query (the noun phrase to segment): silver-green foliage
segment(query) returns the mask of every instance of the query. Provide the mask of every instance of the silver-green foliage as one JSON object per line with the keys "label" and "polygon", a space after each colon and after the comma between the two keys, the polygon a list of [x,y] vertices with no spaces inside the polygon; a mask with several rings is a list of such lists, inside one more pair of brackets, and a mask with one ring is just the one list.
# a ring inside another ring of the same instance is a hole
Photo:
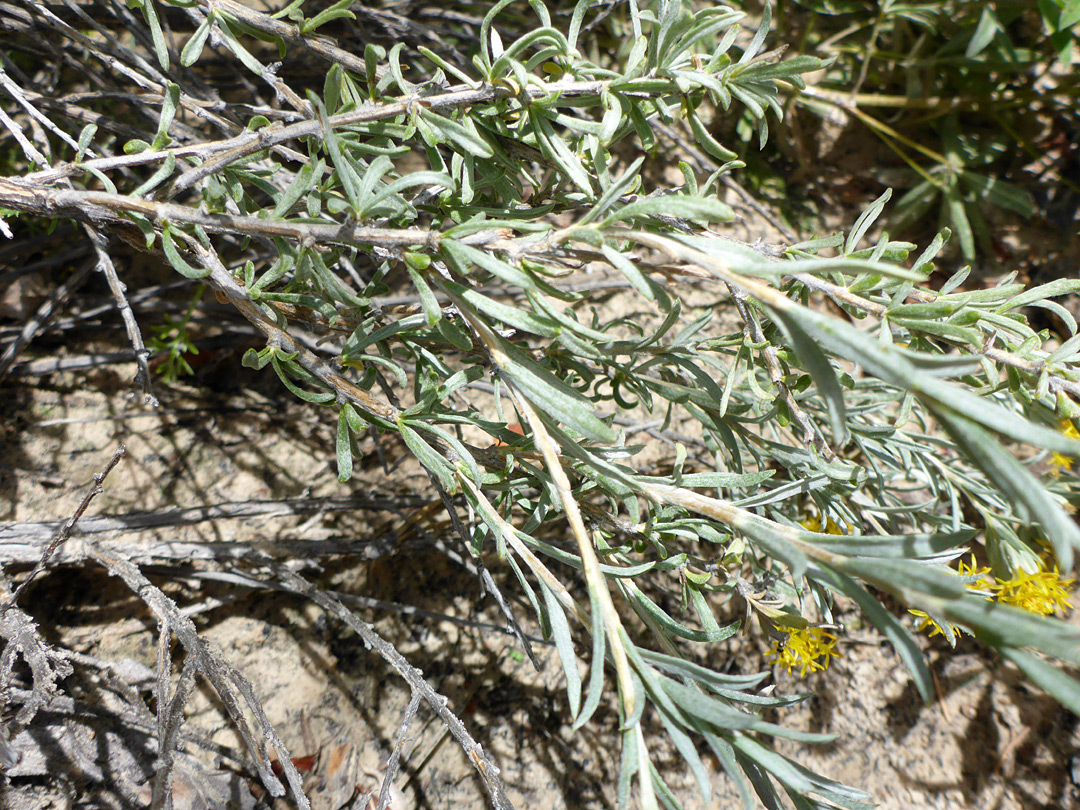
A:
{"label": "silver-green foliage", "polygon": [[[299,0],[272,18],[227,4],[183,3],[197,27],[171,63],[151,0],[143,9],[160,65],[194,66],[216,47],[293,105],[287,117],[252,112],[246,130],[194,145],[170,142],[173,117],[194,108],[179,84],[163,85],[161,123],[154,138],[130,143],[126,166],[147,172],[131,193],[63,192],[68,212],[93,204],[99,222],[135,222],[183,276],[205,278],[269,335],[268,346],[244,358],[255,369],[270,365],[289,389],[336,422],[339,477],[351,478],[355,437],[370,431],[398,434],[465,521],[458,521],[474,554],[494,552],[514,574],[562,660],[570,709],[579,728],[614,693],[621,719],[620,804],[679,804],[650,758],[643,718],[658,720],[707,796],[711,789],[698,746],[707,745],[751,807],[755,793],[765,805],[865,807],[869,794],[828,781],[769,749],[762,737],[826,740],[762,720],[761,712],[797,701],[760,690],[768,674],[726,675],[716,671],[736,625],[720,626],[714,613],[727,600],[744,600],[768,628],[832,621],[836,594],[850,600],[890,639],[926,700],[933,684],[910,628],[877,600],[887,592],[950,627],[957,624],[1006,656],[1067,706],[1080,710],[1080,685],[1052,662],[1080,665],[1080,632],[1059,621],[986,600],[951,573],[947,563],[985,544],[1001,577],[1048,545],[1062,570],[1070,570],[1080,534],[1070,514],[1076,478],[1039,476],[1036,449],[1080,457],[1080,442],[1063,435],[1057,423],[1078,416],[1080,338],[1071,314],[1049,299],[1080,290],[1075,279],[1026,290],[1011,277],[988,288],[962,288],[964,270],[937,290],[928,282],[946,233],[908,264],[912,243],[865,239],[889,199],[877,200],[849,233],[774,250],[724,238],[735,212],[720,199],[721,182],[742,164],[710,131],[713,117],[750,111],[765,146],[769,119],[820,60],[765,51],[769,6],[755,33],[741,31],[742,12],[669,0],[596,9],[584,0],[566,9],[502,0],[484,15],[470,61],[454,49],[367,46],[362,56],[337,53],[314,33],[354,14],[344,2],[311,14]],[[297,94],[267,65],[261,41],[312,50],[331,62],[322,87]],[[644,317],[620,315],[565,281],[605,267],[620,277]],[[681,163],[683,184],[668,189],[648,179],[649,161],[680,143],[715,163],[709,173]],[[289,338],[289,319],[317,322],[341,332],[316,355]],[[1056,349],[1022,314],[1033,305],[1058,314],[1071,336]],[[691,288],[731,300],[739,325],[687,303]],[[642,430],[671,451],[662,469],[638,462]],[[799,524],[809,510],[850,527],[848,537],[818,533]],[[112,187],[117,158],[80,158],[78,168]],[[685,615],[673,615],[648,595],[662,589],[681,599]],[[412,285],[404,308],[390,298],[395,277]],[[579,677],[578,655],[591,667],[586,683]]]}

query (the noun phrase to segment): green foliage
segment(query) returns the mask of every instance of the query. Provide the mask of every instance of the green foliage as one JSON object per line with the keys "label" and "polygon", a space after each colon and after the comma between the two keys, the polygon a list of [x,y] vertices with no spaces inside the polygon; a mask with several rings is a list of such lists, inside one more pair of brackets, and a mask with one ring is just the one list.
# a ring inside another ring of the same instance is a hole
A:
{"label": "green foliage", "polygon": [[151,336],[147,342],[147,348],[153,354],[163,353],[163,357],[157,368],[158,372],[166,382],[174,383],[182,376],[192,375],[194,372],[187,358],[198,354],[198,349],[189,335],[188,326],[201,298],[204,288],[200,287],[182,317],[178,320],[166,315],[163,323],[151,328]]}
{"label": "green foliage", "polygon": [[[1074,46],[1080,31],[1080,4],[1072,0],[985,3],[966,0],[939,0],[915,4],[881,0],[797,0],[784,6],[783,23],[807,31],[800,47],[835,58],[824,78],[815,84],[814,93],[796,99],[804,107],[834,119],[838,111],[865,126],[891,148],[907,169],[878,168],[888,184],[907,189],[889,216],[894,230],[905,231],[936,213],[939,228],[948,227],[956,234],[960,253],[967,262],[994,261],[993,232],[985,217],[992,208],[1028,219],[1035,213],[1034,192],[1044,195],[1050,182],[1076,188],[1064,159],[1046,165],[1049,144],[1062,133],[1075,132],[1079,124]],[[1035,170],[1019,171],[1022,157],[1042,175],[1041,182],[1034,179]]]}
{"label": "green foliage", "polygon": [[[821,70],[850,89],[852,64],[766,50],[771,10],[744,36],[738,10],[671,1],[595,8],[586,0],[565,7],[501,0],[459,39],[416,47],[368,44],[362,56],[334,50],[319,35],[363,12],[346,2],[316,9],[298,0],[272,17],[228,5],[195,14],[178,63],[194,69],[212,53],[270,86],[287,110],[240,106],[224,137],[178,146],[178,118],[206,112],[178,82],[163,82],[155,132],[127,141],[124,155],[79,161],[78,175],[117,183],[115,196],[79,189],[62,192],[66,207],[118,228],[135,224],[181,276],[202,279],[267,335],[267,347],[246,353],[244,365],[275,372],[285,387],[335,426],[339,477],[354,476],[354,439],[369,431],[398,436],[437,487],[471,553],[496,556],[514,574],[560,659],[578,728],[613,694],[621,719],[620,805],[678,806],[651,757],[644,717],[659,721],[707,798],[711,789],[699,749],[711,750],[747,804],[866,807],[870,795],[812,773],[767,747],[767,737],[825,742],[763,719],[763,712],[799,701],[761,688],[768,674],[726,675],[717,672],[735,609],[774,640],[779,660],[811,669],[839,609],[854,605],[891,641],[925,699],[933,695],[930,675],[910,626],[877,598],[888,593],[945,627],[963,629],[1010,659],[1067,706],[1080,705],[1080,684],[1060,665],[1080,664],[1080,633],[1071,625],[972,590],[949,564],[971,552],[991,561],[998,579],[1071,568],[1080,533],[1070,513],[1080,499],[1076,476],[1062,464],[1047,473],[1046,456],[1080,457],[1077,323],[1053,298],[1080,291],[1074,279],[1026,289],[1011,274],[992,286],[965,285],[966,268],[942,286],[930,280],[949,230],[909,261],[916,244],[871,236],[892,192],[872,203],[850,231],[778,249],[738,243],[724,232],[736,212],[720,195],[722,181],[743,166],[712,125],[717,115],[745,116],[764,147],[785,95],[805,88],[803,74]],[[1038,58],[1006,42],[1000,20],[970,11],[945,21],[941,5],[885,5],[871,24],[872,65],[893,51],[954,24],[966,34],[938,52],[934,66],[957,65],[933,90],[944,95],[967,70],[966,92],[1000,96],[999,71],[1021,74]],[[980,144],[961,135],[956,114],[947,114],[944,158],[891,211],[910,220],[940,198],[967,254],[974,252],[981,198],[1025,214],[1029,199],[987,170]],[[334,63],[298,93],[267,66],[285,51],[285,42]],[[682,183],[671,186],[650,159],[682,148],[723,161],[708,177],[681,165]],[[154,331],[175,375],[184,369],[187,318]],[[602,271],[621,289],[621,309],[576,284]],[[316,354],[292,338],[290,328],[303,321],[333,331]],[[1027,307],[1052,310],[1068,330],[1059,340],[1028,323]],[[151,0],[141,4],[161,69],[170,68]],[[818,3],[821,13],[851,14],[863,5]],[[648,461],[643,441],[664,443],[664,462]],[[1071,5],[1056,18],[1053,36],[1068,32]],[[46,214],[46,203],[4,200]],[[591,664],[587,681],[579,676],[578,656]]]}

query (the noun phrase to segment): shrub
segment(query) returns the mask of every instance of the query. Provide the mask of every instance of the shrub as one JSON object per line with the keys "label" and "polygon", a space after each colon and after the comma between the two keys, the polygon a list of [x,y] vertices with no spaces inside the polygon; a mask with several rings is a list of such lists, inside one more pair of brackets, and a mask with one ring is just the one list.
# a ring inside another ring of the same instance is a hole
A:
{"label": "shrub", "polygon": [[[736,214],[721,192],[743,162],[712,133],[715,116],[749,115],[763,148],[783,100],[826,62],[766,49],[771,12],[745,34],[743,13],[722,6],[510,3],[418,21],[387,10],[297,1],[271,15],[227,0],[132,0],[130,12],[69,5],[69,21],[34,3],[9,14],[6,125],[19,147],[0,186],[0,204],[15,213],[76,220],[98,247],[102,269],[116,279],[103,234],[115,234],[161,256],[179,275],[200,281],[244,315],[266,339],[243,363],[268,372],[336,428],[339,478],[351,479],[357,436],[396,434],[421,464],[469,552],[510,570],[563,663],[569,708],[580,728],[613,691],[621,717],[620,805],[677,805],[651,755],[642,717],[657,718],[707,797],[711,789],[699,750],[706,745],[752,807],[755,793],[765,805],[864,807],[870,796],[811,772],[768,748],[769,737],[822,741],[761,717],[798,699],[762,690],[769,673],[722,674],[724,644],[741,624],[720,625],[717,610],[732,601],[773,640],[774,663],[804,675],[843,651],[835,600],[855,605],[892,644],[926,701],[934,688],[913,628],[976,636],[1073,711],[1080,711],[1080,687],[1066,668],[1080,664],[1080,632],[1061,621],[1080,533],[1075,522],[1080,340],[1072,314],[1051,299],[1080,290],[1074,278],[1025,289],[1012,275],[991,286],[968,284],[966,267],[942,283],[931,278],[948,230],[926,247],[869,235],[891,196],[881,195],[846,232],[785,246],[739,242],[724,233]],[[170,755],[195,670],[226,696],[240,689],[283,764],[289,761],[241,677],[215,658],[181,614],[129,561],[93,552],[141,596],[190,657],[179,683],[162,670],[161,745],[155,801],[167,802]],[[444,720],[475,762],[496,806],[506,805],[496,772],[455,715],[399,654],[331,595],[280,566],[279,584],[307,596],[357,630]],[[60,81],[104,86],[81,101],[51,96],[41,52],[57,54]],[[325,36],[357,23],[399,40],[389,50],[370,41],[357,53]],[[1023,312],[1033,306],[1051,310],[1067,328],[1062,340],[1032,327]],[[270,793],[283,791],[252,733],[249,751]],[[58,674],[43,651],[34,691],[47,697]],[[581,280],[597,277],[623,291],[621,311]],[[182,355],[186,319],[158,335]],[[672,615],[649,592],[675,593],[687,615]],[[297,323],[329,336],[314,349],[295,337]],[[724,300],[729,315],[691,300],[701,291]],[[526,652],[532,650],[506,600],[500,601]],[[147,397],[152,382],[135,332]],[[668,183],[674,155],[680,183]]]}

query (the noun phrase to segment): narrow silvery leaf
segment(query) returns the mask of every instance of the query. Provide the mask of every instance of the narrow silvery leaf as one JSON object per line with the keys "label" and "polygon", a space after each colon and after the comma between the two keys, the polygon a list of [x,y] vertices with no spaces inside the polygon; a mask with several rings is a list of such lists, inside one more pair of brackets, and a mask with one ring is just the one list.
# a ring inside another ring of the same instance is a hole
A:
{"label": "narrow silvery leaf", "polygon": [[1080,550],[1080,528],[1059,502],[1045,488],[1039,480],[998,443],[990,433],[961,414],[946,406],[940,406],[933,409],[936,416],[957,444],[972,461],[980,467],[1011,501],[1023,507],[1029,521],[1040,524],[1054,549],[1056,558],[1063,571],[1069,572],[1072,568],[1074,550]]}
{"label": "narrow silvery leaf", "polygon": [[[88,124],[81,129],[77,144],[77,152],[75,158],[76,163],[81,162],[83,158],[88,151],[89,147],[98,128],[96,124]],[[92,156],[94,152],[89,152]]]}
{"label": "narrow silvery leaf", "polygon": [[[744,810],[753,810],[757,805],[754,799],[752,787],[735,755],[733,747],[726,739],[708,729],[701,729],[701,734],[719,762],[723,771],[734,784],[739,793]],[[779,802],[774,802],[774,806],[779,806]]]}
{"label": "narrow silvery leaf", "polygon": [[595,4],[590,0],[577,0],[571,20],[568,32],[567,41],[568,50],[575,53],[577,40],[585,14]]}
{"label": "narrow silvery leaf", "polygon": [[147,181],[131,192],[131,196],[135,198],[141,197],[156,188],[171,176],[175,168],[175,157],[174,153],[170,151],[166,155],[164,162],[152,176]]}
{"label": "narrow silvery leaf", "polygon": [[355,14],[348,10],[355,0],[340,0],[320,12],[314,17],[303,22],[300,27],[300,34],[309,34],[330,21],[338,19],[356,19]]}
{"label": "narrow silvery leaf", "polygon": [[567,683],[567,691],[570,715],[577,715],[581,702],[581,681],[572,637],[565,613],[558,600],[549,588],[542,583],[541,585],[551,625],[552,634]]}
{"label": "narrow silvery leaf", "polygon": [[162,107],[159,119],[158,128],[150,148],[155,151],[163,148],[168,142],[168,131],[172,123],[179,105],[180,87],[170,82],[167,86],[163,98]]}
{"label": "narrow silvery leaf", "polygon": [[988,46],[1000,29],[1000,25],[995,16],[992,6],[985,6],[982,10],[977,26],[969,41],[964,56],[969,59],[974,59]]}
{"label": "narrow silvery leaf", "polygon": [[708,631],[699,630],[685,626],[673,618],[631,582],[627,582],[625,587],[632,604],[640,614],[661,629],[669,637],[678,637],[697,642],[705,642],[719,640]]}
{"label": "narrow silvery leaf", "polygon": [[455,144],[468,153],[485,160],[493,157],[494,153],[491,146],[482,136],[471,119],[465,119],[464,122],[459,122],[425,109],[422,114],[424,122],[441,135],[447,142]]}
{"label": "narrow silvery leaf", "polygon": [[140,6],[151,33],[151,37],[158,63],[163,71],[169,71],[169,58],[168,47],[155,6],[154,0],[141,0],[138,5]]}
{"label": "narrow silvery leaf", "polygon": [[457,188],[452,178],[442,172],[428,172],[420,171],[403,176],[379,188],[365,206],[367,210],[375,209],[383,200],[409,187],[424,186],[441,188],[447,191],[453,191]]}
{"label": "narrow silvery leaf", "polygon": [[183,67],[189,67],[196,63],[202,52],[214,22],[214,13],[210,12],[206,17],[187,42],[182,50],[180,60]]}
{"label": "narrow silvery leaf", "polygon": [[336,453],[339,481],[346,482],[351,479],[353,471],[353,465],[352,444],[350,428],[350,421],[343,407],[339,415],[336,446]]}
{"label": "narrow silvery leaf", "polygon": [[380,155],[372,159],[360,179],[357,195],[364,207],[370,207],[369,201],[384,176],[394,170],[394,163],[387,155]]}
{"label": "narrow silvery leaf", "polygon": [[1004,304],[997,308],[997,312],[1005,312],[1029,305],[1043,299],[1062,296],[1080,292],[1080,279],[1061,278],[1045,284],[1030,288],[1012,297]]}
{"label": "narrow silvery leaf", "polygon": [[424,467],[438,478],[440,483],[449,493],[456,490],[453,474],[447,461],[426,442],[417,432],[404,422],[399,420],[397,424],[402,438],[413,454]]}
{"label": "narrow silvery leaf", "polygon": [[758,28],[751,42],[744,52],[739,61],[739,65],[748,63],[760,50],[770,29],[772,13],[771,4],[771,0],[766,0],[763,5],[762,12],[762,17]]}
{"label": "narrow silvery leaf", "polygon": [[1080,628],[1009,605],[983,599],[967,589],[963,578],[915,561],[893,560],[867,560],[847,558],[836,566],[878,588],[893,593],[909,603],[923,602],[929,611],[970,628],[982,640],[997,647],[1029,647],[1073,664],[1080,664]]}
{"label": "narrow silvery leaf", "polygon": [[639,758],[636,732],[634,728],[626,728],[622,733],[622,742],[618,783],[618,810],[629,810],[633,778],[637,771]]}
{"label": "narrow silvery leaf", "polygon": [[631,164],[619,178],[615,180],[591,208],[587,214],[578,221],[578,225],[586,225],[597,219],[616,203],[623,194],[635,183],[639,171],[645,160],[645,156],[640,156]]}
{"label": "narrow silvery leaf", "polygon": [[501,55],[497,56],[491,70],[492,77],[496,79],[504,75],[507,69],[511,67],[526,50],[534,46],[547,44],[553,47],[545,48],[528,62],[526,70],[531,69],[536,63],[545,61],[552,56],[564,56],[567,52],[567,43],[565,38],[559,30],[546,26],[529,32],[513,42]]}
{"label": "narrow silvery leaf", "polygon": [[701,121],[695,112],[690,111],[687,116],[694,138],[702,148],[712,156],[724,161],[732,161],[738,157],[737,153],[725,147],[716,140]]}
{"label": "narrow silvery leaf", "polygon": [[618,269],[627,279],[630,284],[642,295],[649,300],[655,300],[653,285],[631,259],[608,245],[602,245],[601,251],[614,268]]}
{"label": "narrow silvery leaf", "polygon": [[465,467],[471,478],[478,486],[482,483],[482,475],[472,454],[460,440],[450,432],[438,426],[418,419],[415,423],[417,427],[433,435],[450,447],[453,452],[457,457],[457,461]]}
{"label": "narrow silvery leaf", "polygon": [[592,639],[592,652],[587,696],[571,730],[576,731],[585,725],[598,707],[604,691],[604,677],[606,642],[606,631],[603,624],[603,618],[597,594],[590,590],[590,615]]}
{"label": "narrow silvery leaf", "polygon": [[312,164],[303,165],[288,189],[279,198],[271,215],[271,219],[279,219],[288,214],[296,203],[311,190],[315,183],[315,174]]}
{"label": "narrow silvery leaf", "polygon": [[849,254],[853,252],[866,233],[880,215],[886,203],[891,199],[893,189],[888,189],[868,207],[857,220],[845,243],[844,253]]}
{"label": "narrow silvery leaf", "polygon": [[506,358],[506,364],[503,369],[507,376],[529,399],[543,413],[554,417],[576,431],[599,442],[613,442],[616,438],[613,430],[593,413],[592,403],[514,346],[508,341],[498,338]]}
{"label": "narrow silvery leaf", "polygon": [[442,317],[441,309],[431,288],[421,273],[406,264],[407,271],[418,293],[428,326],[434,326]]}
{"label": "narrow silvery leaf", "polygon": [[734,211],[724,203],[716,199],[701,197],[696,198],[678,194],[652,198],[643,198],[615,210],[601,224],[601,228],[607,228],[617,222],[629,220],[638,217],[663,217],[710,222],[727,222],[734,219]]}
{"label": "narrow silvery leaf", "polygon": [[508,305],[485,296],[474,290],[452,283],[446,283],[446,288],[478,310],[499,321],[516,329],[554,339],[560,332],[559,324],[550,318]]}
{"label": "narrow silvery leaf", "polygon": [[1003,656],[1017,665],[1032,682],[1052,696],[1064,707],[1075,715],[1080,716],[1080,682],[1056,667],[1041,659],[1016,649],[1006,648],[999,650]]}
{"label": "narrow silvery leaf", "polygon": [[356,215],[362,210],[361,180],[356,171],[355,167],[341,146],[340,138],[331,126],[325,107],[316,94],[309,92],[308,99],[316,109],[319,117],[322,129],[323,142],[329,154],[347,199]]}
{"label": "narrow silvery leaf", "polygon": [[218,28],[226,44],[244,66],[257,75],[261,76],[265,71],[263,65],[240,43],[227,18],[220,14],[217,19],[218,23]]}
{"label": "narrow silvery leaf", "polygon": [[594,192],[590,174],[584,168],[580,159],[554,130],[551,124],[544,114],[534,111],[529,118],[541,149],[549,160],[556,164],[569,179],[587,196],[592,197]]}
{"label": "narrow silvery leaf", "polygon": [[781,311],[773,310],[772,314],[780,327],[787,335],[789,345],[802,361],[807,371],[812,377],[826,404],[835,441],[840,446],[846,445],[849,438],[844,397],[834,368],[820,348],[818,342],[811,335],[807,334],[797,322]]}
{"label": "narrow silvery leaf", "polygon": [[931,374],[919,371],[905,356],[901,350],[893,346],[880,346],[863,332],[839,320],[803,307],[786,307],[784,312],[813,333],[823,347],[834,354],[856,363],[878,378],[902,388],[917,391],[924,401],[929,399],[1013,440],[1022,441],[1071,456],[1080,456],[1080,441],[1069,438],[1050,428],[1041,426],[985,397],[979,396],[959,385],[938,379]]}
{"label": "narrow silvery leaf", "polygon": [[677,721],[678,715],[672,715],[660,709],[658,713],[666,731],[682,757],[686,762],[694,776],[701,794],[707,803],[712,793],[708,773],[696,749],[693,739],[683,729],[683,724]]}
{"label": "narrow silvery leaf", "polygon": [[958,555],[955,549],[967,543],[975,534],[974,529],[956,532],[938,533],[912,533],[880,536],[868,535],[849,536],[818,533],[813,534],[811,542],[834,552],[852,556],[877,558],[884,557],[902,559],[951,559]]}
{"label": "narrow silvery leaf", "polygon": [[927,703],[933,700],[935,694],[933,680],[926,663],[926,657],[921,647],[908,629],[873,596],[863,586],[847,575],[815,564],[808,572],[809,578],[827,583],[832,589],[854,600],[869,620],[890,642],[911,674],[921,697]]}
{"label": "narrow silvery leaf", "polygon": [[441,243],[441,249],[447,257],[455,260],[463,266],[463,272],[467,272],[469,266],[474,264],[491,273],[506,282],[526,290],[536,289],[536,282],[528,273],[498,258],[487,252],[453,240],[444,238]]}
{"label": "narrow silvery leaf", "polygon": [[171,228],[168,222],[162,230],[162,242],[165,255],[172,267],[183,276],[190,279],[196,279],[203,278],[209,275],[211,271],[208,267],[204,268],[196,267],[189,264],[178,251],[173,241]]}
{"label": "narrow silvery leaf", "polygon": [[871,810],[875,807],[870,794],[838,783],[816,774],[768,748],[748,736],[738,735],[733,740],[734,747],[761,767],[766,770],[786,787],[806,793],[816,793],[826,799],[850,810]]}

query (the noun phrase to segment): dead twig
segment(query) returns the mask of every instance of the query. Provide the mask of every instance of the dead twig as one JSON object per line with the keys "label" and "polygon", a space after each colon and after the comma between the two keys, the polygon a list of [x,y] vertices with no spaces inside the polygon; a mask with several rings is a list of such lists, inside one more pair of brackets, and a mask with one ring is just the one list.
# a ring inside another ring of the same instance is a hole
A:
{"label": "dead twig", "polygon": [[420,695],[436,713],[455,738],[478,773],[488,792],[495,810],[509,810],[514,806],[506,795],[499,775],[499,769],[491,758],[473,738],[457,715],[448,708],[448,699],[436,691],[424,678],[422,672],[411,665],[392,644],[381,637],[371,625],[361,619],[341,602],[296,573],[260,554],[252,554],[252,562],[269,566],[276,576],[288,589],[309,599],[338,618],[360,636],[366,647],[375,651],[406,681],[415,695]]}
{"label": "dead twig", "polygon": [[84,497],[72,517],[63,523],[53,540],[41,554],[39,561],[28,577],[12,592],[0,607],[0,634],[7,643],[0,657],[0,709],[9,702],[16,656],[20,653],[30,668],[33,685],[29,699],[25,702],[7,730],[0,724],[0,765],[10,767],[18,761],[8,741],[13,739],[31,723],[38,711],[48,705],[57,694],[56,682],[70,675],[72,668],[41,636],[32,618],[16,607],[18,598],[29,584],[45,569],[56,550],[67,540],[74,527],[96,496],[102,492],[102,483],[126,452],[121,444],[103,471],[94,475],[94,484]]}
{"label": "dead twig", "polygon": [[146,347],[131,307],[126,297],[126,286],[119,280],[115,266],[105,247],[105,238],[90,226],[84,224],[84,229],[94,247],[97,257],[96,269],[105,276],[117,308],[124,323],[128,338],[133,350],[138,370],[135,380],[142,388],[145,403],[156,409],[159,403],[152,390],[151,375],[147,360],[150,353]]}
{"label": "dead twig", "polygon": [[75,526],[96,496],[104,491],[102,485],[104,481],[126,453],[126,448],[122,443],[115,452],[111,460],[101,472],[94,475],[94,485],[86,494],[72,517],[62,523],[54,539],[43,551],[37,564],[28,577],[17,587],[12,595],[0,608],[0,614],[14,606],[23,591],[47,566],[54,553],[66,542]]}
{"label": "dead twig", "polygon": [[[172,634],[180,641],[193,667],[210,683],[221,700],[231,721],[243,740],[261,781],[271,796],[285,796],[285,788],[274,774],[265,750],[264,742],[275,752],[295,801],[301,810],[310,810],[310,805],[303,791],[302,778],[292,763],[289,752],[271,724],[250,682],[226,661],[221,652],[200,637],[191,619],[183,614],[175,603],[147,579],[134,563],[103,550],[95,543],[87,541],[89,556],[105,568],[111,574],[120,578],[150,609],[158,619],[161,635]],[[182,705],[174,705],[159,725],[167,730],[172,728],[172,716],[182,716]],[[250,712],[262,739],[256,737],[245,715],[245,711]]]}
{"label": "dead twig", "polygon": [[[394,499],[384,499],[356,496],[347,498],[300,498],[263,501],[227,502],[213,505],[88,518],[79,523],[79,532],[86,535],[113,532],[143,531],[158,528],[192,525],[212,520],[284,517],[353,510],[378,510],[398,513],[428,503],[425,499],[414,497],[401,497]],[[4,549],[3,558],[10,562],[29,562],[22,544],[54,536],[67,522],[45,521],[0,523],[0,548]],[[358,541],[347,546],[355,549],[358,542],[366,545],[368,541]],[[65,562],[75,561],[65,557]]]}
{"label": "dead twig", "polygon": [[419,708],[423,696],[418,692],[414,690],[404,713],[398,730],[396,744],[386,764],[386,769],[379,795],[377,810],[386,810],[391,804],[394,794],[394,782],[400,768],[402,752],[407,739],[408,730]]}
{"label": "dead twig", "polygon": [[0,359],[0,381],[4,380],[10,372],[18,356],[38,332],[48,324],[71,294],[85,283],[95,265],[94,261],[83,265],[63,283],[55,289],[48,299],[42,304],[16,337],[8,345]]}

